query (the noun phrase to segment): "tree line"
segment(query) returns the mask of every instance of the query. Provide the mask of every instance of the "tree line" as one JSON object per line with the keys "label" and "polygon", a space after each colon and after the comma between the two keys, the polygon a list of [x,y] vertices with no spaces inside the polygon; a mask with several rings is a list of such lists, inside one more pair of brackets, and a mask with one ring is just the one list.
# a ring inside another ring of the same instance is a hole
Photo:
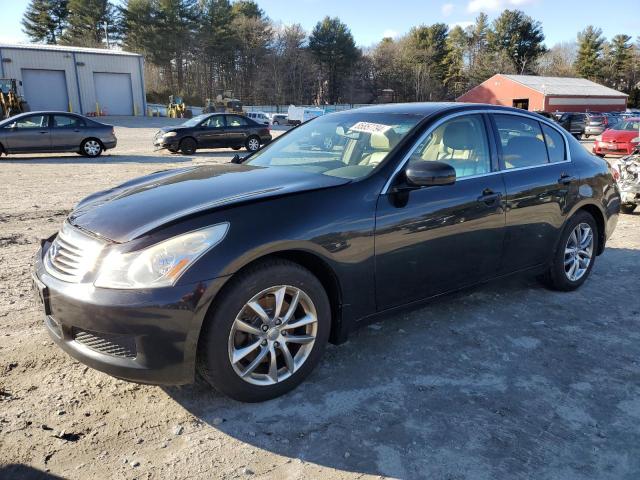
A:
{"label": "tree line", "polygon": [[22,20],[23,30],[32,42],[103,48],[119,48],[140,53],[145,57],[147,90],[150,100],[165,102],[170,93],[181,95],[191,104],[199,105],[223,90],[230,90],[246,104],[321,104],[452,100],[496,73],[585,77],[629,94],[629,105],[640,106],[640,37],[634,40],[630,35],[619,34],[608,40],[596,26],[589,26],[577,34],[575,41],[562,43],[546,48],[542,24],[519,10],[505,10],[493,22],[482,12],[472,25],[450,27],[443,23],[416,26],[400,38],[384,38],[376,45],[367,48],[357,47],[349,27],[337,18],[324,17],[309,33],[300,25],[284,25],[273,22],[253,0],[126,0],[117,6],[109,0],[31,0]]}

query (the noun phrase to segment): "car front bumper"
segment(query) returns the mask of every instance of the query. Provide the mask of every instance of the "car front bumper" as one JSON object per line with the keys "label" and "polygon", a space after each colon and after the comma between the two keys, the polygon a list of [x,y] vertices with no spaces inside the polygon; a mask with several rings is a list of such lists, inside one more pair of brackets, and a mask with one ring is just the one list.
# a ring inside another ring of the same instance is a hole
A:
{"label": "car front bumper", "polygon": [[140,383],[159,384],[183,384],[192,382],[194,378],[197,344],[200,328],[212,299],[224,283],[224,277],[189,285],[143,290],[122,290],[97,288],[91,283],[68,283],[49,275],[44,266],[43,257],[50,245],[50,241],[43,241],[42,246],[35,255],[33,281],[36,297],[44,316],[44,324],[52,340],[72,357],[95,369],[116,377]]}
{"label": "car front bumper", "polygon": [[632,154],[637,145],[637,144],[629,142],[621,143],[611,142],[595,141],[593,148],[593,154],[612,155],[620,155],[620,156]]}

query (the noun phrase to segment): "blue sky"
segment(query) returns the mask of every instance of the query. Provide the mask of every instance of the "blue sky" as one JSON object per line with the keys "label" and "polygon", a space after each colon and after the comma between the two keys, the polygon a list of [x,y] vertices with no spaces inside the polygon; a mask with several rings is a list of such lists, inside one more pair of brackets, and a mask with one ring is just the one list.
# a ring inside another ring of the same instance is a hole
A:
{"label": "blue sky", "polygon": [[[258,0],[259,4],[272,19],[286,24],[301,23],[306,30],[311,30],[317,21],[326,15],[337,16],[350,27],[358,45],[369,46],[377,42],[384,36],[400,35],[407,32],[412,26],[440,22],[465,25],[472,21],[479,11],[484,11],[493,19],[505,8],[518,8],[542,22],[547,45],[551,46],[558,42],[574,40],[577,32],[590,24],[600,27],[608,38],[618,33],[626,33],[635,37],[640,35],[640,18],[637,0],[617,0],[612,4],[597,0],[446,0],[439,1],[419,0]],[[27,42],[21,30],[20,20],[29,0],[0,0],[2,11],[0,18],[0,42]]]}

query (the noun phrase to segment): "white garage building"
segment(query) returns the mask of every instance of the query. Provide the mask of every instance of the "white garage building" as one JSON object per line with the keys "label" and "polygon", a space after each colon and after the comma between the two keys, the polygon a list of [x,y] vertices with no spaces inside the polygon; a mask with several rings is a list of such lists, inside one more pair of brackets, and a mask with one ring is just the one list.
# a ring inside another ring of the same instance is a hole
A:
{"label": "white garage building", "polygon": [[105,115],[144,115],[147,110],[144,86],[143,59],[141,55],[121,51],[45,45],[18,45],[0,44],[0,78],[14,78],[22,83],[22,92],[32,111],[41,110],[60,110],[92,115],[98,113]]}

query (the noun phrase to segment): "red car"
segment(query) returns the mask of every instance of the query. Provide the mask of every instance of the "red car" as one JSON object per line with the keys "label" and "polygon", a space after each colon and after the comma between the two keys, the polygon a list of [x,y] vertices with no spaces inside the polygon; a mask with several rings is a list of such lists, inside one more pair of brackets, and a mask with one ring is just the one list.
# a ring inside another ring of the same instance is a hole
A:
{"label": "red car", "polygon": [[603,134],[596,137],[593,149],[593,153],[601,157],[608,155],[629,155],[640,142],[640,117],[635,117],[626,119],[618,123],[611,129],[606,130]]}

